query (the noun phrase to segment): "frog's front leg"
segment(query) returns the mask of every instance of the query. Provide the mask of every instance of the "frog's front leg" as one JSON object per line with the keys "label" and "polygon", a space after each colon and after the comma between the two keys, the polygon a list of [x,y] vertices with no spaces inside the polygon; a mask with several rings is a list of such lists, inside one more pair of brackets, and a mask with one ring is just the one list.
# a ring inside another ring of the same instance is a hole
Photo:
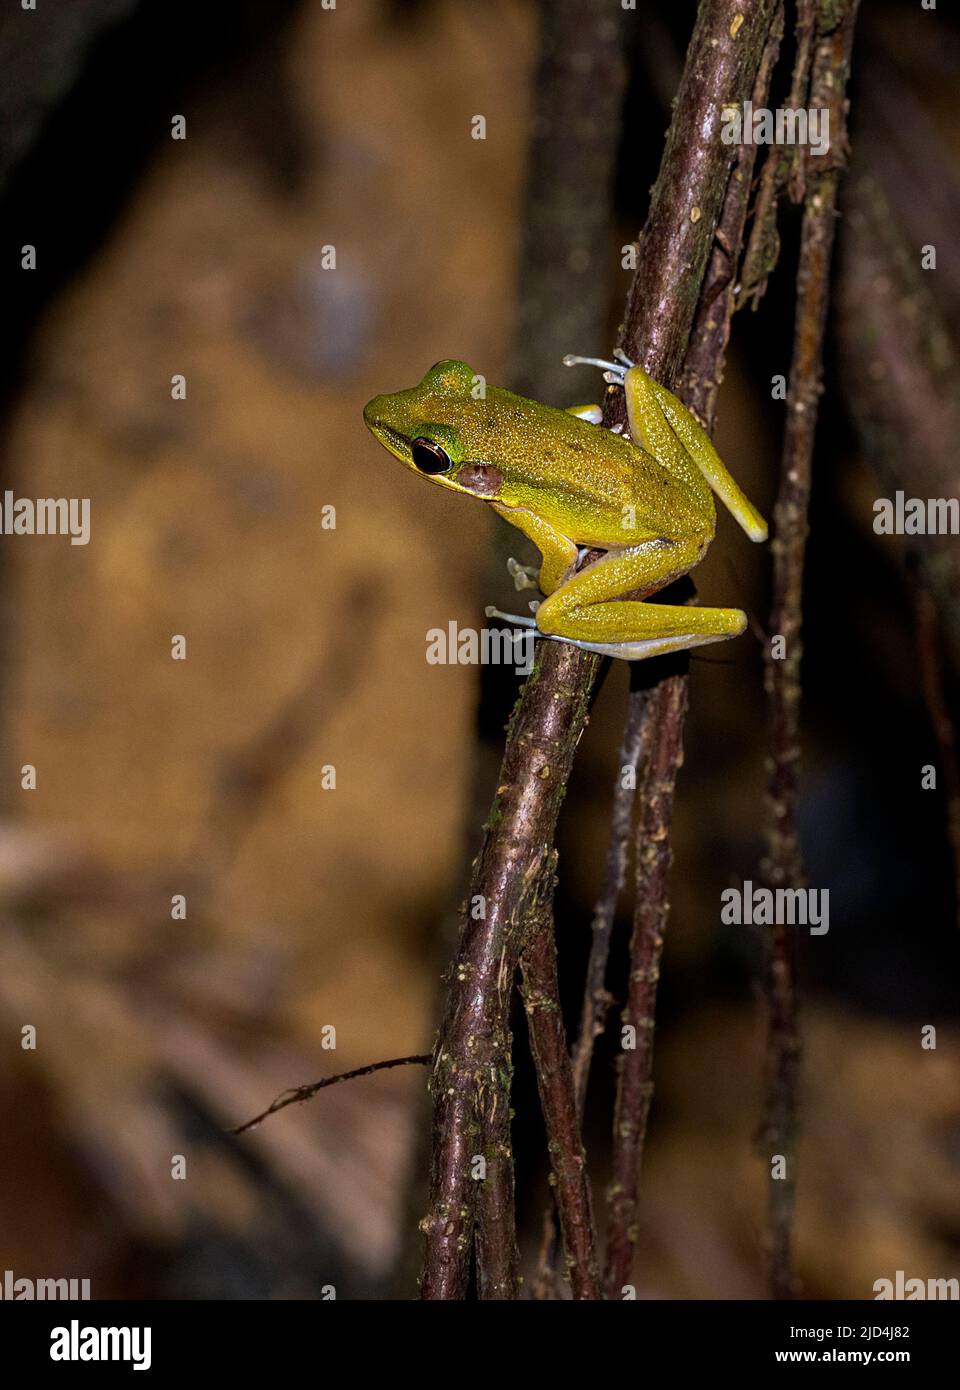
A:
{"label": "frog's front leg", "polygon": [[[530,539],[541,552],[541,564],[539,572],[539,589],[548,596],[561,585],[569,572],[575,568],[578,556],[578,550],[575,544],[540,517],[523,508],[512,508],[493,501],[492,506],[496,512]],[[515,563],[511,571],[516,583],[517,572],[525,569]]]}
{"label": "frog's front leg", "polygon": [[507,561],[507,570],[514,583],[515,589],[519,591],[530,589],[539,590],[539,580],[540,566],[523,565],[511,556]]}
{"label": "frog's front leg", "polygon": [[701,558],[706,545],[702,538],[652,539],[620,550],[612,551],[576,574],[554,591],[537,609],[536,625],[544,635],[568,641],[585,649],[628,660],[637,660],[729,638],[742,634],[748,622],[741,610],[658,604],[618,598],[628,592],[654,593],[690,570]]}

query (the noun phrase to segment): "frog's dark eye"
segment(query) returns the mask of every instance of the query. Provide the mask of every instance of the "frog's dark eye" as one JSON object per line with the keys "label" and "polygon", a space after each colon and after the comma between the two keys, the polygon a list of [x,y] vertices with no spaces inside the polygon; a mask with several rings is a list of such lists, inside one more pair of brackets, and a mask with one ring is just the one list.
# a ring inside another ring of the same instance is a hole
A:
{"label": "frog's dark eye", "polygon": [[449,471],[452,467],[452,461],[444,449],[438,444],[431,440],[424,438],[415,439],[412,445],[412,456],[413,462],[417,469],[427,474],[435,475]]}

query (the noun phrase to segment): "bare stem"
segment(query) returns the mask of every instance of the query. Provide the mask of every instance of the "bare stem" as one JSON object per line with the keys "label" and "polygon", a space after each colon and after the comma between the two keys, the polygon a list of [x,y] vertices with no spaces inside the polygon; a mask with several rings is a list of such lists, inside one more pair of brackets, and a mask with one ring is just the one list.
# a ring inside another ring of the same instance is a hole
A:
{"label": "bare stem", "polygon": [[[620,1057],[613,1139],[613,1172],[607,1195],[608,1233],[605,1285],[608,1298],[619,1298],[632,1269],[637,1237],[638,1188],[653,1088],[653,1048],[659,963],[669,910],[670,831],[675,781],[682,758],[682,733],[687,700],[687,675],[676,672],[655,688],[647,703],[640,759],[645,768],[637,837],[637,896],[631,950],[630,985],[623,1020],[633,1044]],[[733,313],[736,307],[736,271],[743,243],[756,150],[755,144],[739,146],[729,178],[683,374],[682,397],[712,431]],[[782,35],[782,11],[778,6],[770,21],[751,93],[756,106],[766,104]]]}
{"label": "bare stem", "polygon": [[[768,280],[779,258],[780,243],[777,225],[778,206],[781,194],[787,186],[796,202],[803,197],[802,149],[799,145],[785,151],[781,146],[770,146],[764,163],[755,205],[753,223],[742,267],[740,308],[749,302],[754,308],[765,291]],[[816,28],[817,0],[797,0],[796,49],[790,89],[789,107],[794,111],[802,108],[806,101]],[[781,8],[779,26],[782,34],[783,16]]]}
{"label": "bare stem", "polygon": [[596,1243],[591,1199],[571,1065],[560,1002],[551,904],[556,853],[547,858],[548,881],[528,921],[521,960],[522,990],[548,1142],[553,1185],[571,1288],[575,1300],[595,1300],[602,1297],[596,1257]]}
{"label": "bare stem", "polygon": [[277,1097],[265,1111],[229,1131],[236,1136],[253,1129],[270,1116],[291,1105],[303,1103],[310,1100],[322,1089],[380,1071],[406,1065],[428,1065],[432,1059],[429,1054],[395,1058],[371,1064],[305,1085],[287,1090]]}
{"label": "bare stem", "polygon": [[[804,874],[796,827],[796,815],[800,735],[802,590],[813,450],[821,388],[822,360],[838,189],[847,154],[845,96],[858,0],[823,0],[819,7],[809,100],[811,106],[829,111],[830,151],[815,160],[807,159],[804,208],[797,282],[797,305],[780,484],[774,512],[774,572],[765,679],[770,721],[770,761],[764,877],[773,888],[801,886]],[[773,925],[765,939],[764,987],[767,1010],[766,1101],[762,1148],[769,1166],[768,1208],[770,1293],[777,1299],[793,1296],[792,1245],[796,1174],[796,1143],[800,1050],[794,939],[786,924]]]}
{"label": "bare stem", "polygon": [[[466,1292],[474,1214],[470,1164],[478,1139],[478,1086],[486,1082],[503,1043],[501,1017],[516,969],[519,946],[515,930],[525,882],[553,845],[556,822],[599,663],[595,657],[562,643],[544,643],[511,720],[498,789],[474,871],[468,903],[483,903],[483,915],[466,911],[431,1083],[434,1102],[430,1205],[422,1226],[426,1237],[421,1293],[425,1299],[461,1299]],[[666,386],[675,386],[685,355],[734,151],[719,138],[723,105],[749,97],[768,36],[773,0],[705,0],[698,16],[646,225],[637,244],[637,263],[620,340],[627,353]],[[622,392],[610,392],[604,405],[604,424],[624,424]]]}
{"label": "bare stem", "polygon": [[655,734],[642,781],[637,838],[637,891],[627,1003],[622,1016],[624,1026],[614,1118],[612,1172],[607,1192],[608,1229],[605,1286],[607,1299],[620,1299],[631,1274],[637,1237],[638,1187],[653,1088],[653,1042],[657,988],[664,933],[669,910],[668,887],[672,855],[670,832],[676,776],[682,760],[682,733],[687,700],[686,674],[676,674],[663,681],[650,696],[650,715]]}
{"label": "bare stem", "polygon": [[611,815],[611,825],[603,878],[591,925],[591,943],[581,1009],[579,1032],[573,1055],[573,1072],[577,1111],[582,1119],[595,1040],[603,1031],[607,1014],[613,999],[606,987],[606,976],[614,918],[626,874],[645,711],[648,691],[641,687],[631,689],[628,699],[628,712],[619,752]]}

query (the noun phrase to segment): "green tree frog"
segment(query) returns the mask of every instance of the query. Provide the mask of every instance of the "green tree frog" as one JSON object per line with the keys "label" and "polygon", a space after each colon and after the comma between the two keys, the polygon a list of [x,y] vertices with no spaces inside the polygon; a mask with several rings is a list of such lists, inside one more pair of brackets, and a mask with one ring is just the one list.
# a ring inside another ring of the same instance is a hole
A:
{"label": "green tree frog", "polygon": [[[531,619],[488,608],[486,614],[536,629],[540,635],[617,658],[636,660],[738,636],[747,625],[746,615],[737,609],[660,604],[641,601],[690,571],[703,557],[715,533],[714,491],[754,542],[767,539],[767,525],[730,475],[694,414],[676,397],[618,352],[618,362],[567,356],[568,365],[583,363],[604,368],[606,381],[625,390],[630,439],[601,426],[599,406],[557,409],[487,385],[463,361],[445,360],[432,367],[416,387],[373,398],[365,407],[363,419],[376,438],[407,467],[446,489],[481,499],[536,544],[542,556],[537,581],[544,596]],[[511,560],[509,567],[518,588],[535,587],[530,571]],[[606,552],[580,569],[576,568],[585,548]]]}

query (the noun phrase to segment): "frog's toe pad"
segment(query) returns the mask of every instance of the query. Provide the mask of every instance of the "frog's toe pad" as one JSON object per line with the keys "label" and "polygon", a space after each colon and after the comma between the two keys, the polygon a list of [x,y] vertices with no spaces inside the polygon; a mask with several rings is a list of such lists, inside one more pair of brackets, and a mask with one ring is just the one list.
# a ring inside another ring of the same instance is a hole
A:
{"label": "frog's toe pad", "polygon": [[537,567],[522,565],[512,557],[507,560],[507,571],[513,579],[516,590],[539,589],[539,571]]}
{"label": "frog's toe pad", "polygon": [[568,354],[562,358],[563,365],[569,366],[584,365],[595,366],[603,371],[604,379],[608,384],[613,385],[623,386],[627,370],[633,365],[618,348],[613,355],[620,360],[612,361],[605,359]]}

